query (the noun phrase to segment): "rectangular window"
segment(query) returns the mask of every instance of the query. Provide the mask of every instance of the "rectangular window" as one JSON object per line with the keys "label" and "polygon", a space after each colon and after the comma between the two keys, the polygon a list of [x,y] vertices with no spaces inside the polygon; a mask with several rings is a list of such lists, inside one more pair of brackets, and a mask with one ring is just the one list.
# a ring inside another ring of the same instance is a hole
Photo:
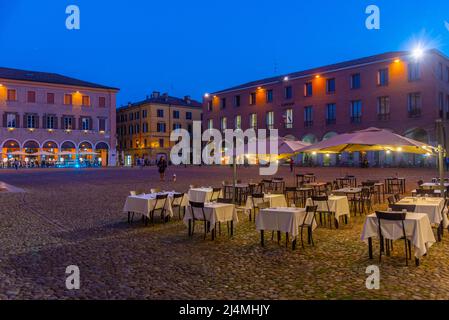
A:
{"label": "rectangular window", "polygon": [[177,110],[173,110],[173,119],[179,119],[180,117],[180,112]]}
{"label": "rectangular window", "polygon": [[415,81],[420,79],[420,65],[418,62],[408,63],[408,80],[411,81]]}
{"label": "rectangular window", "polygon": [[326,124],[328,125],[335,124],[336,122],[336,105],[335,103],[331,103],[326,105]]}
{"label": "rectangular window", "polygon": [[304,107],[304,125],[305,127],[309,127],[313,126],[313,107],[311,106],[308,106]]}
{"label": "rectangular window", "polygon": [[105,132],[106,130],[106,119],[102,118],[100,118],[99,121],[99,131],[101,132]]}
{"label": "rectangular window", "polygon": [[421,94],[417,92],[413,93],[408,94],[408,114],[410,118],[414,118],[422,116],[421,115]]}
{"label": "rectangular window", "polygon": [[292,99],[293,95],[292,86],[288,86],[284,88],[284,97],[286,100],[291,99]]}
{"label": "rectangular window", "polygon": [[36,116],[34,115],[27,115],[27,128],[36,128]]}
{"label": "rectangular window", "polygon": [[141,125],[137,124],[135,126],[135,133],[138,133],[136,134],[140,133],[140,126]]}
{"label": "rectangular window", "polygon": [[159,139],[159,146],[160,148],[164,148],[165,147],[165,143],[164,139],[160,138],[162,139]]}
{"label": "rectangular window", "polygon": [[147,118],[147,110],[142,110],[142,118]]}
{"label": "rectangular window", "polygon": [[82,118],[81,125],[82,123],[82,128],[80,129],[85,130],[90,130],[90,119],[88,118]]}
{"label": "rectangular window", "polygon": [[389,69],[387,68],[383,68],[385,69],[381,69],[378,71],[377,82],[378,86],[387,86],[389,82]]}
{"label": "rectangular window", "polygon": [[54,116],[48,116],[47,114],[46,121],[46,128],[49,129],[55,129],[55,121],[56,121]]}
{"label": "rectangular window", "polygon": [[351,123],[361,123],[362,117],[362,102],[359,100],[355,100],[357,101],[352,101],[351,104],[350,111]]}
{"label": "rectangular window", "polygon": [[130,113],[129,116],[129,120],[132,121],[134,120],[134,113]]}
{"label": "rectangular window", "polygon": [[208,129],[213,129],[214,128],[213,119],[209,119],[208,122]]}
{"label": "rectangular window", "polygon": [[226,101],[227,103],[226,98],[221,98],[220,109],[225,109],[226,107]]}
{"label": "rectangular window", "polygon": [[138,120],[140,119],[140,112],[138,111],[136,112],[135,113],[135,119]]}
{"label": "rectangular window", "polygon": [[236,129],[242,129],[241,124],[241,117],[240,115],[236,115],[234,120],[235,128]]}
{"label": "rectangular window", "polygon": [[256,103],[256,94],[257,93],[253,92],[251,93],[250,94],[250,102],[249,100],[250,105],[255,105]]}
{"label": "rectangular window", "polygon": [[293,109],[286,109],[284,113],[284,120],[285,128],[288,129],[292,129],[293,127]]}
{"label": "rectangular window", "polygon": [[267,90],[266,93],[266,103],[270,103],[273,102],[273,90],[269,89],[271,90]]}
{"label": "rectangular window", "polygon": [[166,124],[161,122],[157,124],[157,132],[161,133],[165,133],[166,131]]}
{"label": "rectangular window", "polygon": [[186,112],[186,120],[192,120],[192,112]]}
{"label": "rectangular window", "polygon": [[389,120],[390,118],[390,98],[387,96],[383,96],[385,97],[378,97],[377,102],[377,108],[378,120]]}
{"label": "rectangular window", "polygon": [[182,129],[182,125],[179,123],[174,123],[173,126],[173,130],[175,130]]}
{"label": "rectangular window", "polygon": [[82,106],[88,106],[92,105],[90,103],[90,97],[88,96],[82,96]]}
{"label": "rectangular window", "polygon": [[257,115],[256,113],[252,113],[251,115],[250,113],[250,128],[256,130],[257,128]]}
{"label": "rectangular window", "polygon": [[304,96],[307,97],[311,97],[313,94],[313,86],[312,82],[308,82],[304,84]]}
{"label": "rectangular window", "polygon": [[132,125],[130,125],[129,128],[129,135],[132,135],[134,130],[134,126]]}
{"label": "rectangular window", "polygon": [[36,103],[36,92],[34,91],[28,91],[27,94],[27,102],[30,103]]}
{"label": "rectangular window", "polygon": [[7,114],[7,128],[16,128],[17,125],[16,120],[16,115],[14,114]]}
{"label": "rectangular window", "polygon": [[449,82],[449,67],[446,67],[446,82]]}
{"label": "rectangular window", "polygon": [[104,97],[99,97],[99,107],[101,108],[105,108],[106,106],[106,98]]}
{"label": "rectangular window", "polygon": [[234,106],[236,107],[240,107],[241,103],[241,99],[240,95],[236,95],[235,97],[234,95]]}
{"label": "rectangular window", "polygon": [[268,112],[267,111],[266,118],[266,128],[269,129],[274,129],[274,112],[272,111]]}
{"label": "rectangular window", "polygon": [[440,118],[444,118],[444,94],[445,93],[441,92],[439,94],[438,102],[439,112],[439,116]]}
{"label": "rectangular window", "polygon": [[335,93],[336,89],[336,82],[335,78],[331,78],[326,80],[326,92],[329,94]]}
{"label": "rectangular window", "polygon": [[157,112],[157,117],[159,118],[163,118],[164,116],[164,110],[162,109],[158,109]]}
{"label": "rectangular window", "polygon": [[440,80],[444,80],[443,68],[443,64],[440,62],[438,65],[438,76]]}
{"label": "rectangular window", "polygon": [[65,94],[64,97],[64,105],[72,105],[72,95],[70,94]]}
{"label": "rectangular window", "polygon": [[359,89],[361,86],[361,77],[360,73],[356,73],[351,75],[351,89]]}
{"label": "rectangular window", "polygon": [[227,119],[226,117],[222,117],[221,120],[221,131],[223,131],[227,129]]}
{"label": "rectangular window", "polygon": [[70,117],[64,117],[64,130],[72,130],[73,128],[73,119]]}
{"label": "rectangular window", "polygon": [[7,92],[7,100],[10,101],[17,101],[17,91],[14,89],[8,89]]}
{"label": "rectangular window", "polygon": [[210,102],[209,100],[207,104],[208,108],[208,111],[212,111],[213,109],[213,102],[211,99]]}
{"label": "rectangular window", "polygon": [[53,93],[47,93],[47,104],[54,104],[55,102],[55,94]]}

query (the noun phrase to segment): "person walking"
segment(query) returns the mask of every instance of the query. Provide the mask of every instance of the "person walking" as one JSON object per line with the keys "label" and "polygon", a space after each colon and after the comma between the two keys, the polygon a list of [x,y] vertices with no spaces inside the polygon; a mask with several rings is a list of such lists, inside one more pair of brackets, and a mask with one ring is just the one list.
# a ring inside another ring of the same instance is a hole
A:
{"label": "person walking", "polygon": [[164,156],[162,156],[158,162],[157,165],[160,176],[160,181],[165,181],[165,173],[167,166],[167,162]]}

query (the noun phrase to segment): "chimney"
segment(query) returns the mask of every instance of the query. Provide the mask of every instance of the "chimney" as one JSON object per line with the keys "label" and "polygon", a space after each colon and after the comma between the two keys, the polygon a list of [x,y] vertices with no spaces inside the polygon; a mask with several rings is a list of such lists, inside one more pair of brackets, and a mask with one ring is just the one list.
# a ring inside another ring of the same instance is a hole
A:
{"label": "chimney", "polygon": [[158,91],[153,91],[152,95],[150,96],[153,98],[159,98],[160,96],[160,92]]}
{"label": "chimney", "polygon": [[162,95],[164,99],[164,101],[168,101],[168,93],[163,93],[163,95]]}
{"label": "chimney", "polygon": [[189,95],[185,95],[187,96],[184,96],[184,101],[188,104],[192,103],[191,102],[191,97]]}

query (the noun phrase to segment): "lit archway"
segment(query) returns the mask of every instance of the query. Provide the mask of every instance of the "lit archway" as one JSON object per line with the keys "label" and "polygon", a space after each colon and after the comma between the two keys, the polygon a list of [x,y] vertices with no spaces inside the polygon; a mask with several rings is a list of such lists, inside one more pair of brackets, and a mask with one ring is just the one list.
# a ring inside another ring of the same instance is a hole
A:
{"label": "lit archway", "polygon": [[96,151],[99,155],[97,160],[100,165],[103,166],[108,166],[109,149],[110,149],[109,145],[105,142],[98,142],[95,146],[95,153]]}
{"label": "lit archway", "polygon": [[429,136],[428,132],[424,129],[420,128],[413,128],[408,130],[404,133],[404,135],[405,137],[424,143],[428,144],[429,142]]}
{"label": "lit archway", "polygon": [[306,143],[313,144],[317,142],[318,141],[317,137],[313,134],[308,134],[304,136],[301,140],[301,141]]}
{"label": "lit archway", "polygon": [[333,137],[338,135],[338,133],[334,132],[329,132],[324,135],[322,140],[324,141],[329,139]]}

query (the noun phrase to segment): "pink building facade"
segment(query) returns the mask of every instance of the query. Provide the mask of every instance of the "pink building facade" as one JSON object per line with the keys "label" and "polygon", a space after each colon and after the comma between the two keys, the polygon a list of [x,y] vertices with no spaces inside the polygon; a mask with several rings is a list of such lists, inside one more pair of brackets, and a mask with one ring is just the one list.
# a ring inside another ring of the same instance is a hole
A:
{"label": "pink building facade", "polygon": [[91,83],[55,74],[4,68],[0,68],[0,142],[3,166],[8,166],[13,159],[38,164],[45,163],[46,165],[67,164],[106,166],[114,166],[116,162],[116,95],[118,89]]}
{"label": "pink building facade", "polygon": [[[277,128],[281,136],[313,143],[329,138],[337,134],[373,127],[385,128],[417,140],[432,144],[436,144],[435,121],[442,118],[446,125],[449,119],[449,59],[438,51],[430,50],[417,57],[410,52],[392,52],[261,80],[254,81],[206,95],[203,102],[203,128],[240,128],[244,130],[251,128]],[[413,164],[422,163],[425,159],[399,155],[390,160],[395,155],[377,154],[370,154],[370,162],[377,164],[400,160]],[[343,159],[332,156],[319,161],[337,162]]]}

